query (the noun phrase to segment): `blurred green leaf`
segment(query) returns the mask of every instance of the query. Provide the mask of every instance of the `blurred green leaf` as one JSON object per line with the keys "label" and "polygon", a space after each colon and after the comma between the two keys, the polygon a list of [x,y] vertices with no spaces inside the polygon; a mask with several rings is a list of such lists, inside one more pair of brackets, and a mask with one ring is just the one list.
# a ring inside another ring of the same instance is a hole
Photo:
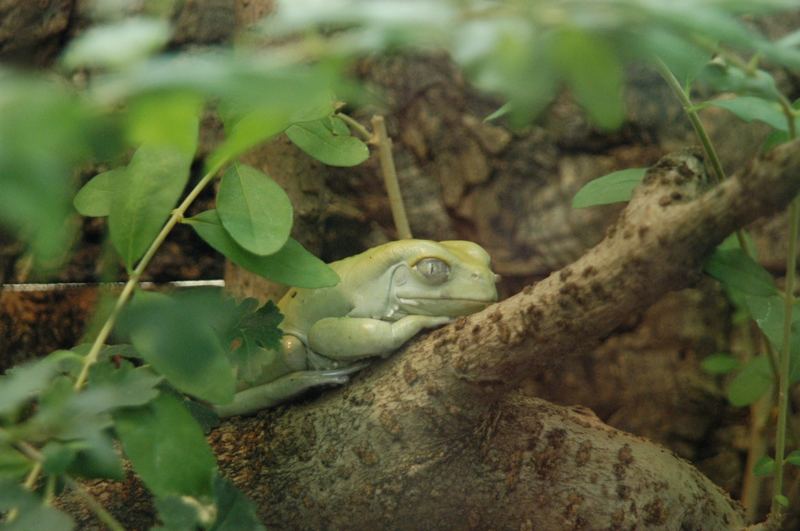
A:
{"label": "blurred green leaf", "polygon": [[613,50],[602,40],[586,32],[575,29],[564,29],[557,34],[554,50],[556,63],[561,70],[578,103],[583,106],[593,121],[605,129],[616,129],[621,125],[624,118],[624,111],[622,97],[622,68]]}
{"label": "blurred green leaf", "polygon": [[335,286],[339,281],[339,277],[330,267],[307,251],[297,242],[290,238],[278,252],[268,256],[261,256],[250,253],[235,242],[223,227],[215,210],[208,210],[186,220],[204,241],[237,265],[271,280],[285,284],[305,288],[317,288]]}
{"label": "blurred green leaf", "polygon": [[735,358],[728,354],[719,353],[708,356],[703,360],[701,365],[705,371],[711,374],[726,374],[734,370],[739,367],[739,361]]}
{"label": "blurred green leaf", "polygon": [[336,134],[324,119],[315,121],[299,123],[290,126],[285,132],[293,143],[309,155],[326,164],[333,166],[355,166],[366,160],[369,156],[369,150],[365,143],[353,136]]}
{"label": "blurred green leaf", "polygon": [[775,471],[775,464],[774,459],[768,456],[762,456],[756,463],[754,466],[753,473],[756,477],[766,477],[774,475]]}
{"label": "blurred green leaf", "polygon": [[727,394],[728,399],[731,404],[737,407],[747,406],[752,404],[768,392],[772,385],[772,374],[770,370],[769,363],[765,356],[760,356],[752,359],[746,364],[730,383],[728,387]]}
{"label": "blurred green leaf", "polygon": [[8,415],[13,413],[47,386],[56,373],[58,366],[51,359],[46,358],[20,365],[10,369],[6,375],[0,375],[0,415]]}
{"label": "blurred green leaf", "polygon": [[33,462],[23,456],[20,452],[8,444],[4,444],[0,443],[0,481],[9,479],[18,482],[22,480],[33,466]]}
{"label": "blurred green leaf", "polygon": [[74,529],[74,523],[69,516],[45,504],[35,495],[16,482],[0,478],[0,514],[5,513],[12,509],[19,511],[13,521],[0,523],[0,528],[4,531],[27,531],[36,530],[59,531],[68,531]]}
{"label": "blurred green leaf", "polygon": [[182,404],[180,400],[168,394],[161,394],[157,399],[142,407],[119,410],[114,413],[114,425],[123,447],[135,470],[150,491],[157,497],[173,495],[202,496],[211,495],[213,474],[216,467],[215,458],[200,428]]}
{"label": "blurred green leaf", "polygon": [[263,172],[249,166],[234,163],[222,177],[217,195],[217,211],[222,224],[230,236],[242,247],[248,251],[258,255],[269,255],[278,251],[285,243],[289,236],[293,220],[293,209],[288,197],[282,188]]}
{"label": "blurred green leaf", "polygon": [[133,145],[155,145],[174,148],[181,153],[192,156],[197,150],[199,118],[203,105],[203,100],[198,94],[187,91],[162,91],[142,95],[130,102],[127,114],[127,123],[128,137]]}
{"label": "blurred green leaf", "polygon": [[112,193],[109,221],[111,241],[122,257],[128,270],[132,270],[136,262],[141,257],[160,231],[177,202],[188,180],[192,154],[179,151],[171,147],[155,145],[143,145],[137,150],[124,173],[124,178],[115,179],[115,188]]}
{"label": "blurred green leaf", "polygon": [[93,434],[88,437],[71,441],[67,443],[76,453],[75,458],[68,470],[69,474],[78,475],[85,478],[104,478],[116,480],[124,480],[124,473],[122,461],[115,447],[112,438],[104,431]]}
{"label": "blurred green leaf", "polygon": [[290,124],[287,113],[271,108],[258,108],[238,119],[227,131],[226,139],[210,154],[206,164],[207,170],[216,167],[234,159],[259,143],[265,141],[286,129]]}
{"label": "blurred green leaf", "polygon": [[721,92],[734,92],[740,96],[754,96],[768,100],[777,101],[780,97],[780,92],[777,88],[774,79],[768,72],[758,69],[751,72],[746,72],[737,67],[716,60],[708,63],[701,73],[699,77]]}
{"label": "blurred green leaf", "polygon": [[782,494],[777,494],[773,497],[777,504],[784,508],[788,508],[790,506],[790,502],[788,497]]}
{"label": "blurred green leaf", "polygon": [[64,473],[76,457],[76,451],[68,445],[60,442],[50,440],[42,447],[41,452],[44,458],[43,465],[43,469],[46,474],[59,475]]}
{"label": "blurred green leaf", "polygon": [[167,496],[156,498],[154,501],[162,525],[152,528],[153,531],[183,531],[201,529],[207,529],[206,522],[203,522],[201,511],[208,512],[209,507],[202,507],[195,498],[184,496]]}
{"label": "blurred green leaf", "polygon": [[717,249],[707,261],[704,266],[704,271],[730,289],[738,291],[745,294],[759,296],[770,296],[777,293],[772,276],[759,264],[752,259],[742,249],[721,250]]}
{"label": "blurred green leaf", "polygon": [[[777,352],[781,351],[783,347],[783,327],[785,312],[785,302],[782,294],[776,294],[769,297],[762,297],[751,295],[745,296],[744,300],[747,310]],[[800,303],[795,303],[792,313],[792,319],[790,341],[790,382],[800,381]]]}
{"label": "blurred green leaf", "polygon": [[785,462],[792,465],[800,467],[800,450],[794,450],[788,454],[785,458]]}
{"label": "blurred green leaf", "polygon": [[111,200],[114,188],[115,182],[120,179],[124,179],[125,168],[118,168],[98,174],[90,180],[79,190],[74,199],[73,203],[76,209],[81,215],[91,217],[101,217],[109,215],[111,208]]}
{"label": "blurred green leaf", "polygon": [[708,51],[698,46],[693,42],[663,27],[654,27],[650,26],[640,31],[635,30],[629,42],[630,46],[643,50],[651,61],[656,58],[662,60],[681,83],[691,83],[699,74],[712,56]]}
{"label": "blurred green leaf", "polygon": [[169,24],[163,20],[138,17],[128,17],[118,22],[90,28],[71,41],[63,57],[63,62],[66,67],[72,69],[82,67],[113,67],[118,68],[142,59],[166,45],[170,36]]}
{"label": "blurred green leaf", "polygon": [[227,479],[217,476],[214,481],[214,496],[217,507],[217,516],[209,531],[236,531],[243,530],[262,531],[266,529],[258,517],[256,509],[252,501],[240,491]]}
{"label": "blurred green leaf", "polygon": [[[723,108],[731,112],[746,122],[756,121],[760,121],[770,126],[774,129],[782,131],[788,131],[788,127],[787,120],[779,105],[773,101],[766,100],[762,98],[750,96],[741,96],[730,99],[717,99],[708,101],[703,105],[708,105]],[[799,120],[795,118],[796,124]]]}
{"label": "blurred green leaf", "polygon": [[647,170],[646,168],[631,168],[623,170],[616,171],[593,180],[584,185],[575,195],[572,202],[573,209],[629,201],[634,189],[642,181]]}
{"label": "blurred green leaf", "polygon": [[235,382],[233,370],[228,361],[216,328],[220,322],[219,312],[220,294],[215,290],[195,289],[177,293],[173,296],[139,291],[123,315],[120,324],[120,332],[129,335],[133,344],[145,360],[179,390],[201,399],[217,404],[229,402],[233,397]]}
{"label": "blurred green leaf", "polygon": [[509,103],[505,103],[497,109],[485,117],[483,121],[485,122],[489,122],[497,120],[511,112],[511,107]]}

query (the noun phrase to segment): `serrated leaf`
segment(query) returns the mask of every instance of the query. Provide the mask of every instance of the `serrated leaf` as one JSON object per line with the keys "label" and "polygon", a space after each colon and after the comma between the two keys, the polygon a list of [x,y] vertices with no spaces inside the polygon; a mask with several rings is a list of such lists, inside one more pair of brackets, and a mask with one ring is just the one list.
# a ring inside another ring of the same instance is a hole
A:
{"label": "serrated leaf", "polygon": [[200,428],[182,404],[180,400],[168,394],[161,394],[157,399],[142,407],[119,410],[114,413],[114,425],[125,452],[133,465],[134,469],[151,492],[158,497],[174,495],[203,496],[212,494],[212,481],[216,465],[214,456]]}
{"label": "serrated leaf", "polygon": [[217,507],[217,517],[209,531],[236,531],[243,530],[262,531],[266,529],[259,519],[253,502],[249,499],[230,482],[222,477],[216,476],[214,483],[214,496]]}
{"label": "serrated leaf", "polygon": [[731,404],[737,407],[741,407],[751,405],[768,392],[772,385],[772,374],[770,370],[769,363],[765,356],[760,356],[750,360],[735,377],[730,383],[727,390],[727,397]]}
{"label": "serrated leaf", "polygon": [[130,270],[152,242],[163,226],[181,194],[188,180],[192,153],[185,153],[170,147],[154,145],[143,145],[136,152],[126,170],[124,179],[120,179],[112,194],[109,221],[111,241],[124,260],[126,267]]}
{"label": "serrated leaf", "polygon": [[707,357],[703,360],[701,365],[705,371],[711,374],[726,374],[734,370],[739,367],[739,361],[728,354],[717,353]]}
{"label": "serrated leaf", "polygon": [[169,40],[170,32],[168,23],[164,20],[136,17],[123,19],[119,22],[91,28],[84,32],[75,39],[71,41],[63,57],[63,63],[69,68],[76,68],[86,66],[120,67],[143,58],[164,46]]}
{"label": "serrated leaf", "polygon": [[767,297],[777,293],[772,276],[759,264],[752,259],[742,249],[735,249],[721,250],[717,249],[707,261],[704,266],[704,271],[724,285],[727,289],[734,290],[749,295]]}
{"label": "serrated leaf", "polygon": [[280,347],[283,333],[278,326],[283,317],[273,302],[269,301],[259,309],[256,299],[246,299],[236,309],[235,318],[228,333],[228,344],[232,345],[230,354],[231,360],[237,369],[237,380],[254,383],[261,375],[263,367],[271,358],[270,354],[264,350],[277,351]]}
{"label": "serrated leaf", "polygon": [[124,179],[125,168],[118,168],[98,174],[90,180],[79,190],[74,199],[73,203],[76,209],[81,215],[89,217],[99,217],[108,216],[111,208],[111,198],[113,193],[114,185],[122,179]]}
{"label": "serrated leaf", "polygon": [[297,242],[290,238],[278,252],[268,256],[259,256],[249,252],[236,243],[222,226],[216,210],[211,209],[186,220],[203,240],[234,263],[248,270],[271,280],[285,284],[305,288],[317,288],[335,286],[339,281],[339,277],[330,267],[307,251]]}
{"label": "serrated leaf", "polygon": [[218,313],[220,299],[218,291],[196,289],[178,293],[174,296],[150,293],[138,293],[122,317],[120,324],[121,333],[128,334],[135,348],[155,370],[166,377],[173,386],[185,393],[216,404],[232,401],[235,385],[234,374],[214,327],[218,324],[220,317]]}
{"label": "serrated leaf", "polygon": [[775,464],[774,459],[768,456],[763,456],[755,463],[753,470],[753,474],[757,477],[763,477],[772,476],[775,472]]}
{"label": "serrated leaf", "polygon": [[[749,96],[740,96],[732,99],[716,99],[708,101],[704,105],[719,107],[727,110],[746,122],[760,121],[779,131],[788,131],[788,126],[787,119],[776,102],[757,97]],[[798,123],[798,119],[794,118],[795,122]]]}
{"label": "serrated leaf", "polygon": [[646,168],[631,168],[623,170],[616,171],[595,179],[585,184],[575,195],[572,202],[573,208],[585,208],[585,207],[623,202],[630,200],[633,190],[642,181],[647,170]]}
{"label": "serrated leaf", "polygon": [[0,526],[5,531],[25,531],[36,530],[59,531],[68,531],[74,529],[74,523],[69,516],[43,503],[38,497],[14,481],[0,479],[0,514],[5,513],[12,509],[17,509],[17,516],[10,522],[5,522]]}
{"label": "serrated leaf", "polygon": [[366,144],[357,138],[352,136],[335,135],[325,124],[322,119],[317,121],[305,122],[292,125],[285,132],[293,143],[309,155],[326,164],[333,166],[355,166],[366,160],[369,156],[369,150]]}
{"label": "serrated leaf", "polygon": [[265,174],[250,166],[233,164],[222,178],[217,196],[217,212],[223,226],[235,241],[246,250],[258,255],[269,255],[275,253],[285,244],[290,232],[293,220],[293,209],[288,197],[282,188]]}
{"label": "serrated leaf", "polygon": [[606,42],[589,33],[575,29],[566,29],[559,32],[554,49],[556,61],[576,99],[585,109],[593,121],[605,129],[616,129],[621,125],[624,118],[624,112],[622,96],[622,68],[614,52]]}

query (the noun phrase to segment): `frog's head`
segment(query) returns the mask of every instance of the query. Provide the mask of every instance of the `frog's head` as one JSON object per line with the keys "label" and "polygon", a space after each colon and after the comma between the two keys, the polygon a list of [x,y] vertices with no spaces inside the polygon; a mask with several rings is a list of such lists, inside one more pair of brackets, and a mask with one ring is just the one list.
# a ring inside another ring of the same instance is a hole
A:
{"label": "frog's head", "polygon": [[460,316],[476,312],[497,300],[496,282],[499,277],[490,270],[490,256],[480,245],[466,241],[448,241],[438,242],[423,240],[407,240],[392,243],[395,264],[389,288],[391,298],[401,312],[409,315]]}

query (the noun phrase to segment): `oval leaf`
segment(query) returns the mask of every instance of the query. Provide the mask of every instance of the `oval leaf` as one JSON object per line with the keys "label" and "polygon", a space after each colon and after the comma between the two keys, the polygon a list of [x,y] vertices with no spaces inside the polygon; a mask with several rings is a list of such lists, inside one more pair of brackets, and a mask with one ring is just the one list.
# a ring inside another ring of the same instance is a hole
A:
{"label": "oval leaf", "polygon": [[772,476],[775,471],[775,462],[773,458],[768,456],[762,456],[756,463],[753,468],[753,474],[757,477],[765,477]]}
{"label": "oval leaf", "polygon": [[[741,96],[730,99],[717,99],[707,102],[707,105],[713,106],[725,109],[729,111],[746,122],[751,122],[755,120],[765,123],[774,129],[785,132],[788,131],[788,124],[787,119],[780,107],[776,102],[753,96]],[[795,118],[795,122],[799,121]]]}
{"label": "oval leaf", "polygon": [[163,392],[158,398],[145,406],[120,410],[114,413],[114,424],[125,451],[138,475],[153,494],[160,497],[170,495],[203,496],[212,494],[212,485],[216,464],[214,456],[201,429],[179,399]]}
{"label": "oval leaf", "polygon": [[269,255],[279,250],[288,239],[293,219],[293,210],[288,197],[282,188],[265,174],[249,166],[236,164],[231,166],[222,178],[217,196],[217,211],[223,226],[235,241],[246,250],[258,255]]}
{"label": "oval leaf", "polygon": [[326,164],[333,166],[355,166],[366,160],[369,156],[369,150],[366,144],[353,136],[336,134],[327,124],[325,120],[316,120],[318,121],[305,122],[292,125],[285,132],[293,143],[309,155]]}
{"label": "oval leaf", "polygon": [[633,191],[643,178],[647,170],[646,168],[631,168],[610,173],[606,175],[593,180],[584,185],[574,196],[572,204],[573,208],[579,208],[629,201]]}
{"label": "oval leaf", "polygon": [[193,154],[182,152],[171,147],[150,145],[143,145],[136,152],[126,170],[123,178],[119,179],[113,190],[109,215],[109,223],[111,240],[130,271],[161,229],[180,196],[187,182]]}
{"label": "oval leaf", "polygon": [[94,177],[81,188],[76,195],[73,202],[76,209],[81,215],[89,217],[99,217],[108,216],[111,209],[111,200],[114,184],[124,178],[124,168],[117,168],[99,174]]}
{"label": "oval leaf", "polygon": [[731,404],[738,407],[746,406],[755,402],[771,389],[772,379],[768,361],[766,357],[761,356],[752,359],[731,382],[726,393]]}
{"label": "oval leaf", "polygon": [[317,288],[335,286],[339,281],[339,277],[330,267],[303,248],[298,242],[290,238],[278,252],[268,256],[261,256],[251,253],[236,243],[224,229],[215,210],[208,210],[184,221],[191,224],[200,237],[213,248],[241,267],[274,281],[293,286],[304,288]]}
{"label": "oval leaf", "polygon": [[290,124],[285,113],[271,107],[266,107],[253,110],[242,117],[231,127],[224,142],[215,149],[208,158],[207,168],[211,169],[235,158],[257,144],[266,140],[282,132]]}
{"label": "oval leaf", "polygon": [[84,66],[104,66],[119,67],[143,58],[159,49],[168,42],[170,35],[169,24],[164,20],[137,17],[128,18],[116,23],[91,28],[70,43],[63,60],[68,69]]}
{"label": "oval leaf", "polygon": [[726,288],[750,295],[768,297],[777,293],[772,276],[759,264],[752,259],[742,250],[737,248],[723,250],[717,249],[707,261],[704,266],[704,271],[723,284]]}
{"label": "oval leaf", "polygon": [[707,357],[702,361],[702,366],[705,371],[711,374],[726,374],[736,369],[739,365],[739,361],[728,354],[718,353]]}

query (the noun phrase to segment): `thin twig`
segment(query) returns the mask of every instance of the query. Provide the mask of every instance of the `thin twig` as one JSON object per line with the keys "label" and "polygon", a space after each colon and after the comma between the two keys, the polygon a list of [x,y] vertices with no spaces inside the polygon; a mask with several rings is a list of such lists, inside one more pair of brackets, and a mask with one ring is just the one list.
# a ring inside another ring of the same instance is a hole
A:
{"label": "thin twig", "polygon": [[388,195],[395,225],[399,239],[409,239],[413,237],[408,221],[399,186],[392,153],[392,143],[387,133],[383,116],[377,115],[371,119],[374,135],[372,141],[378,148],[380,164]]}
{"label": "thin twig", "polygon": [[373,134],[365,127],[359,122],[350,116],[344,113],[338,112],[335,115],[344,121],[360,136],[363,141],[368,142],[373,139]]}

